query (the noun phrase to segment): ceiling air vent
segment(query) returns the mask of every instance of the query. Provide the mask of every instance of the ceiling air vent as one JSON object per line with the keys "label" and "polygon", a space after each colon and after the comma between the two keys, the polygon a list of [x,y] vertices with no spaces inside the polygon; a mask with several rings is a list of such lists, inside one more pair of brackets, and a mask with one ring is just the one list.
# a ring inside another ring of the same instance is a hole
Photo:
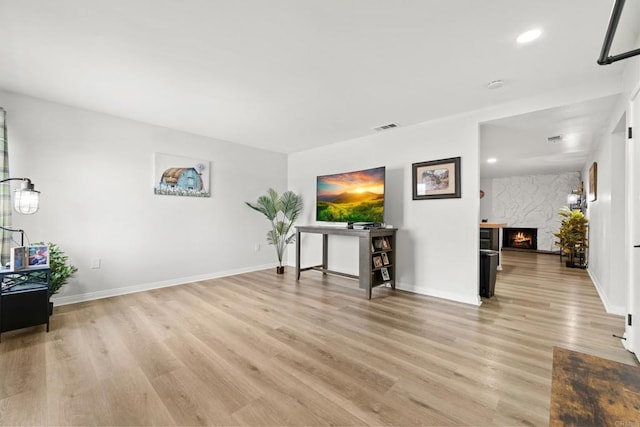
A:
{"label": "ceiling air vent", "polygon": [[557,136],[547,137],[547,142],[553,143],[557,143],[562,141],[562,136],[560,135],[555,135]]}
{"label": "ceiling air vent", "polygon": [[390,123],[385,125],[384,125],[373,128],[374,130],[379,131],[383,131],[399,127],[400,126],[396,123]]}

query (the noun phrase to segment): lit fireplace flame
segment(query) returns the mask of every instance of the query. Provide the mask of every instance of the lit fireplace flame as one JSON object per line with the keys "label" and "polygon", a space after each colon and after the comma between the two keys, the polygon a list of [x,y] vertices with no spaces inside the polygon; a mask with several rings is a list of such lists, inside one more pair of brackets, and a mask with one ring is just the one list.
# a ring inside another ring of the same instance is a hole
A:
{"label": "lit fireplace flame", "polygon": [[503,239],[503,244],[505,248],[513,248],[531,250],[537,250],[536,239],[536,235],[537,229],[531,229],[523,228],[521,229],[512,229],[506,230]]}

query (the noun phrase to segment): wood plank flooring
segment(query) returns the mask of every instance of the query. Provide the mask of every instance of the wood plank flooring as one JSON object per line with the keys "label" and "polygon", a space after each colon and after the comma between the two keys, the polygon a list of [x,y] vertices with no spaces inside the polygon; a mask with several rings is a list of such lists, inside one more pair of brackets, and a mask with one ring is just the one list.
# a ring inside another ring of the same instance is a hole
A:
{"label": "wood plank flooring", "polygon": [[505,251],[495,296],[478,307],[387,289],[376,289],[370,302],[352,280],[306,271],[296,283],[292,267],[280,278],[271,270],[190,284],[56,308],[48,335],[42,326],[3,334],[0,350],[0,425],[248,425],[252,426],[451,425],[548,425],[549,417],[553,346],[558,346],[633,365],[635,360],[612,335],[624,333],[623,317],[607,315],[585,271],[562,267],[557,256]]}

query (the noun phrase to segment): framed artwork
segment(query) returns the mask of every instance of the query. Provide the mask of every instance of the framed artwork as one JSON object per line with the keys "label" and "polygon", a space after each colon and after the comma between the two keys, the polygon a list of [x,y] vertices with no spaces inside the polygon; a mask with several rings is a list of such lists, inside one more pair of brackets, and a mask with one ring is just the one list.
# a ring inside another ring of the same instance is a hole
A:
{"label": "framed artwork", "polygon": [[381,254],[383,265],[389,265],[390,263],[388,256],[386,252],[381,253]]}
{"label": "framed artwork", "polygon": [[28,267],[49,267],[49,247],[46,245],[37,245],[33,246],[28,246]]}
{"label": "framed artwork", "polygon": [[373,259],[374,267],[377,268],[382,267],[383,263],[382,264],[382,260],[380,256],[374,256]]}
{"label": "framed artwork", "polygon": [[412,164],[413,200],[439,199],[448,198],[461,198],[460,165],[461,157],[444,159],[417,163]]}
{"label": "framed artwork", "polygon": [[588,193],[588,201],[597,201],[597,163],[593,161],[593,163],[589,170]]}
{"label": "framed artwork", "polygon": [[155,153],[154,166],[154,194],[159,195],[198,197],[210,197],[210,162],[202,159],[197,159],[161,153]]}
{"label": "framed artwork", "polygon": [[10,271],[15,271],[20,270],[26,268],[26,249],[23,245],[19,247],[14,247],[10,249],[10,263],[9,267]]}
{"label": "framed artwork", "polygon": [[384,266],[381,270],[381,273],[383,280],[390,280],[390,276],[387,268],[385,267]]}
{"label": "framed artwork", "polygon": [[384,237],[381,239],[382,249],[388,250],[391,249],[389,239],[388,241],[387,237]]}

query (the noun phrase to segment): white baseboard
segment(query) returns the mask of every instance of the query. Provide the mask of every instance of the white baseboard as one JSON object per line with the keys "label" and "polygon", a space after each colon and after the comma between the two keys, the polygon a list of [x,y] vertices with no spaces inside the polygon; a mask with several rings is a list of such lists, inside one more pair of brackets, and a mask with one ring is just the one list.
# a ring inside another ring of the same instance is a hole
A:
{"label": "white baseboard", "polygon": [[191,283],[252,272],[272,268],[274,268],[278,265],[274,263],[264,265],[218,272],[194,276],[172,279],[163,281],[139,284],[125,287],[104,290],[75,295],[57,297],[53,296],[51,299],[56,306],[60,306],[116,296],[173,286],[181,285]]}
{"label": "white baseboard", "polygon": [[587,268],[587,272],[593,283],[604,306],[607,313],[625,316],[627,311],[625,306],[621,306],[613,305],[610,303],[606,294],[602,289],[602,287],[597,278],[590,270],[591,269]]}
{"label": "white baseboard", "polygon": [[[276,264],[266,264],[264,265],[199,275],[141,284],[125,287],[110,289],[82,294],[59,297],[52,297],[52,301],[58,306],[88,301],[167,287],[230,276],[247,273],[276,267]],[[396,285],[398,289],[423,295],[435,297],[477,306],[481,305],[483,300],[478,296],[472,297],[455,293],[436,291],[431,290],[427,288],[405,283],[399,283]],[[608,313],[626,316],[626,307],[616,306],[610,304],[597,279],[591,273],[588,268],[587,271]]]}
{"label": "white baseboard", "polygon": [[478,306],[482,305],[482,301],[479,295],[473,296],[464,295],[457,293],[444,292],[440,291],[435,291],[427,288],[404,283],[397,283],[395,288],[402,290],[418,294],[439,298],[453,301]]}

